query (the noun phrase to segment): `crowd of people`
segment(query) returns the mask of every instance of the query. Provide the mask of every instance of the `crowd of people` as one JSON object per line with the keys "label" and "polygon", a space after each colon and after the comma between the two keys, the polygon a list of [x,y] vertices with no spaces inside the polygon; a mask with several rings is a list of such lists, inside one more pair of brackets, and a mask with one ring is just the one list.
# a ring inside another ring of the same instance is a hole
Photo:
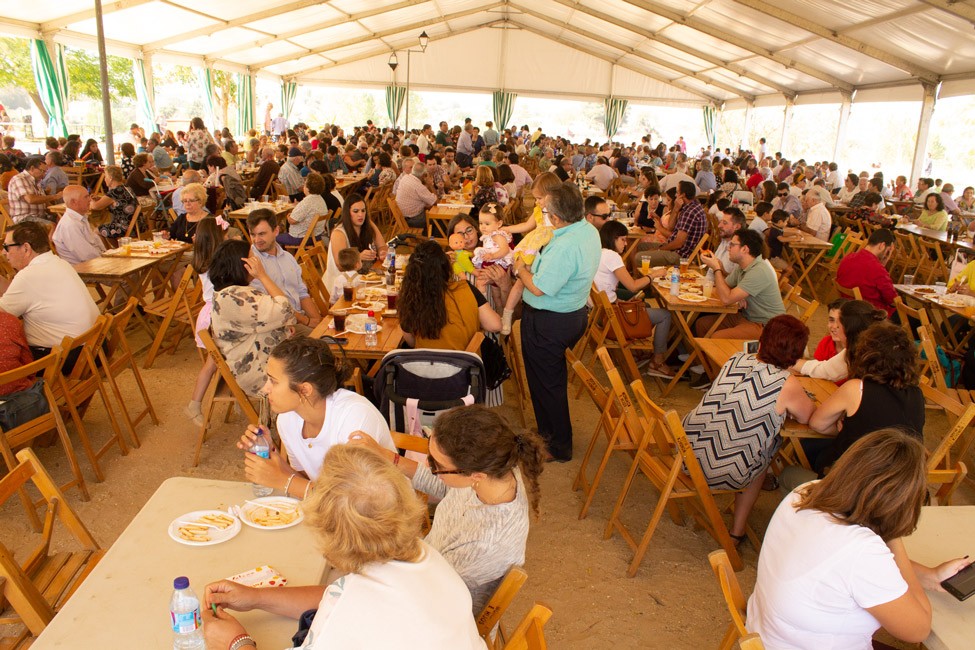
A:
{"label": "crowd of people", "polygon": [[[879,173],[841,176],[837,163],[787,159],[764,149],[687,152],[682,137],[675,145],[575,143],[528,128],[427,125],[409,132],[366,125],[347,132],[335,124],[317,130],[269,115],[264,133],[253,130],[237,142],[228,129],[211,132],[195,117],[188,131],[144,133],[134,124],[118,165],[105,166],[101,196],[89,196],[96,184],[69,184],[61,166],[77,161],[100,170],[104,159],[95,141],[48,139],[46,157],[19,156],[11,140],[0,155],[12,226],[5,231],[4,255],[17,275],[0,279],[0,318],[12,345],[0,346],[0,371],[16,367],[90,328],[99,310],[72,266],[99,256],[125,233],[135,213],[150,206],[155,179],[181,166],[168,237],[193,245],[188,259],[204,288],[197,330],[208,329],[243,391],[267,399],[282,446],[264,459],[249,452],[259,428],[250,425],[238,441],[246,479],[300,499],[330,563],[346,576],[328,586],[255,590],[222,580],[206,587],[206,635],[213,647],[246,644],[246,631],[226,610],[262,609],[294,617],[318,609],[304,625],[314,642],[338,647],[353,637],[366,646],[481,647],[473,620],[511,566],[523,564],[531,514],[539,513],[539,475],[546,462],[570,462],[574,445],[565,356],[588,327],[593,287],[613,303],[649,289],[653,280],[695,255],[713,282],[714,297],[735,313],[701,316],[694,324],[696,336],[758,340],[758,351],[735,353],[713,378],[699,372],[690,385],[705,391],[698,404],[683,415],[683,425],[711,488],[737,492],[729,533],[740,544],[755,500],[778,481],[785,495],[766,534],[747,623],[772,647],[860,647],[881,624],[904,640],[919,640],[930,627],[930,607],[923,592],[968,562],[956,559],[931,570],[908,561],[901,538],[915,529],[924,491],[923,434],[925,419],[917,350],[903,327],[891,323],[896,293],[886,265],[896,244],[891,228],[876,228],[863,249],[842,259],[835,281],[864,298],[828,304],[828,333],[806,360],[809,328],[786,311],[778,280],[792,271],[784,253],[790,233],[829,241],[834,229],[830,207],[845,206],[853,219],[882,225],[887,202],[915,202],[918,225],[941,230],[972,207],[971,187],[956,199],[951,184],[923,177],[913,193],[902,176],[889,183]],[[426,227],[428,209],[465,183],[473,208],[448,224],[449,250],[433,239],[416,244],[403,274],[398,311],[406,345],[462,351],[477,333],[510,335],[516,319],[537,433],[516,430],[488,406],[470,405],[442,413],[434,423],[425,464],[399,455],[385,417],[369,399],[345,388],[350,367],[326,342],[306,336],[324,319],[288,246],[301,242],[317,217],[336,213],[335,221],[320,220],[312,234],[328,250],[323,283],[334,302],[346,286],[387,257],[388,245],[363,193],[337,193],[336,174],[362,174],[363,186],[387,189],[410,227]],[[646,374],[671,379],[682,349],[671,350],[672,313],[659,305],[647,305],[654,340],[644,366]],[[830,437],[802,443],[812,468],[789,467],[776,482],[769,472],[787,417]],[[284,221],[264,207],[249,212],[247,243],[223,213],[263,194],[274,181],[296,205]],[[210,359],[201,368],[185,415],[202,424],[202,401],[216,369]],[[802,388],[802,375],[842,384],[818,406]],[[431,531],[421,539],[422,511],[413,490],[439,501]],[[951,282],[955,290],[975,293],[974,271]],[[108,210],[109,220],[96,229],[88,222],[91,210]],[[249,188],[238,172],[243,163],[257,168]],[[639,241],[632,261],[622,258],[633,232]],[[46,209],[63,201],[65,214],[56,222]],[[224,188],[225,205],[214,205],[210,188]],[[533,206],[527,215],[504,210],[525,201]],[[615,217],[632,212],[634,232]],[[857,622],[838,632],[832,618]]]}

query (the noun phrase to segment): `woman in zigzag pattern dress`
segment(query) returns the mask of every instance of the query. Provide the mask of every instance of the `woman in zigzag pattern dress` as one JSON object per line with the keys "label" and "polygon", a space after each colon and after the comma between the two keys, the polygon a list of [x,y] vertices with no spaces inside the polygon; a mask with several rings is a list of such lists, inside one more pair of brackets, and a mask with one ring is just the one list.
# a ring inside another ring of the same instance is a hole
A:
{"label": "woman in zigzag pattern dress", "polygon": [[816,408],[797,379],[788,370],[801,357],[809,337],[809,329],[795,317],[783,315],[770,320],[763,329],[757,354],[736,353],[722,368],[717,378],[697,406],[684,417],[683,425],[710,487],[719,490],[743,490],[735,496],[734,521],[729,531],[738,542],[743,538],[748,515],[760,492],[766,472],[781,443],[779,432],[787,414],[805,424]]}

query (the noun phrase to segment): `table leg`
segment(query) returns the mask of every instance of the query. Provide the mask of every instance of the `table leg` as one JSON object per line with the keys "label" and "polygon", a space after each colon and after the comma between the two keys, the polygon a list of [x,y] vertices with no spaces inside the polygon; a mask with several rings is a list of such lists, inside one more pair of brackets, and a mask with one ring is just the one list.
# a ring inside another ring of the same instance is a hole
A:
{"label": "table leg", "polygon": [[819,251],[807,265],[799,251],[793,250],[791,252],[795,259],[797,265],[802,272],[794,285],[799,286],[805,282],[813,298],[819,302],[820,298],[815,286],[809,275],[811,271],[821,259],[825,255],[826,249],[820,249]]}
{"label": "table leg", "polygon": [[[688,357],[680,367],[671,381],[662,392],[662,396],[668,396],[680,379],[699,358],[706,367],[706,359],[696,344],[692,327],[693,323],[702,312],[687,312],[676,310],[673,313],[677,321],[679,329],[683,332],[688,348]],[[706,333],[705,338],[710,337],[720,326],[727,314],[718,312],[718,317]],[[677,342],[671,347],[676,346]]]}

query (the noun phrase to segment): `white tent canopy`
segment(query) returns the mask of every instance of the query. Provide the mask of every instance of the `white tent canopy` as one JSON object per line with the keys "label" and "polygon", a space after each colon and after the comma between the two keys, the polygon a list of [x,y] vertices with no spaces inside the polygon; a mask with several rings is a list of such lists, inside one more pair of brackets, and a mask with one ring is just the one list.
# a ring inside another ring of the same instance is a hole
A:
{"label": "white tent canopy", "polygon": [[[843,101],[855,93],[857,101],[921,100],[925,87],[946,96],[975,93],[975,2],[944,0],[863,0],[853,3],[822,0],[315,0],[121,0],[104,4],[104,25],[108,52],[136,58],[200,65],[305,83],[383,86],[394,80],[387,63],[391,53],[415,47],[421,30],[431,37],[426,53],[411,60],[411,87],[419,89],[504,90],[530,95],[556,94],[568,98],[616,97],[647,103],[742,106]],[[97,33],[91,0],[0,0],[0,32],[92,48]],[[407,66],[399,66],[395,81],[403,83]]]}

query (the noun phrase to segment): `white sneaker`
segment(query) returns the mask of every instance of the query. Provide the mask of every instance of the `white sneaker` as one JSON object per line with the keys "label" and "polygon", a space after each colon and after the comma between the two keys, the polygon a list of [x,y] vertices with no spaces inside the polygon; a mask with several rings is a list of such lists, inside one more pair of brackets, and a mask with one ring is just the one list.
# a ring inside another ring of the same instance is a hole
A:
{"label": "white sneaker", "polygon": [[690,355],[687,353],[683,353],[678,355],[678,357],[679,361],[683,362],[687,360],[688,359]]}
{"label": "white sneaker", "polygon": [[204,424],[204,418],[200,410],[192,410],[188,404],[184,409],[184,412],[188,418],[192,420],[196,425],[202,427]]}

